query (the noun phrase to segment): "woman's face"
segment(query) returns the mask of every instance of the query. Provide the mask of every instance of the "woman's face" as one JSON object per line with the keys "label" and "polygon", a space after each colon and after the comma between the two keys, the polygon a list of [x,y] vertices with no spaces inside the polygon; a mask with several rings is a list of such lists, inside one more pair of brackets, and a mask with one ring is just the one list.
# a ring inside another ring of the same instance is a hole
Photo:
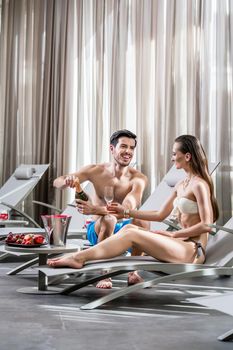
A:
{"label": "woman's face", "polygon": [[172,154],[172,158],[171,159],[174,163],[177,169],[186,168],[187,166],[187,153],[185,154],[180,151],[180,144],[175,142],[173,146]]}

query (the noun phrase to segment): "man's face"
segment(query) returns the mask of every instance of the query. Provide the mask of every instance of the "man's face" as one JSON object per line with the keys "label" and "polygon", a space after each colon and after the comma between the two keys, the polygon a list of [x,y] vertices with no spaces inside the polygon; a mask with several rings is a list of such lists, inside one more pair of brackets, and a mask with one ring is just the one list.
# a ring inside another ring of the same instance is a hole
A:
{"label": "man's face", "polygon": [[135,146],[135,140],[131,138],[126,137],[122,137],[118,139],[118,142],[116,146],[110,145],[110,148],[115,161],[120,165],[123,166],[128,166],[133,158]]}

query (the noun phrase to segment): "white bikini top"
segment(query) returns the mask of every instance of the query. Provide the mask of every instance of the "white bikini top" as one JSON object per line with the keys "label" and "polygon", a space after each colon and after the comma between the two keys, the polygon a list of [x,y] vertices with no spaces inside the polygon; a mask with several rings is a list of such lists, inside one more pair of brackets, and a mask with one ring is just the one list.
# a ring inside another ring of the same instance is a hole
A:
{"label": "white bikini top", "polygon": [[173,203],[173,207],[174,207],[169,217],[171,221],[173,221],[177,223],[179,222],[179,218],[181,213],[186,214],[197,214],[198,212],[198,207],[197,202],[194,201],[184,197],[176,197]]}
{"label": "white bikini top", "polygon": [[176,197],[173,203],[174,209],[178,208],[177,209],[182,213],[187,214],[194,214],[198,213],[198,207],[197,202],[194,201],[184,197]]}

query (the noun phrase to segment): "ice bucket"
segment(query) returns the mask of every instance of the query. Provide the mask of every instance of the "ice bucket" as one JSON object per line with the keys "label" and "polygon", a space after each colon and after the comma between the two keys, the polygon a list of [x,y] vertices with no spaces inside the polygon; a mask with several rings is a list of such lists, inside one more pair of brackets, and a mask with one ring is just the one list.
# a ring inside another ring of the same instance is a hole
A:
{"label": "ice bucket", "polygon": [[69,224],[70,224],[71,216],[67,215],[43,215],[41,216],[48,238],[48,243],[55,246],[64,246],[66,242],[66,240]]}

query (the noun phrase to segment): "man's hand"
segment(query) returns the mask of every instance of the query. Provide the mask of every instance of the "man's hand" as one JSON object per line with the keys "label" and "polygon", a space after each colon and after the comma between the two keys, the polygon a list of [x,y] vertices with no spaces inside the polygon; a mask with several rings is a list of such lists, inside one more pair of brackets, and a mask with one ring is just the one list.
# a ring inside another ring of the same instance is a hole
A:
{"label": "man's hand", "polygon": [[81,214],[88,215],[107,215],[108,213],[107,208],[104,206],[99,207],[95,205],[94,205],[89,201],[84,201],[80,199],[76,200],[76,206],[78,210]]}
{"label": "man's hand", "polygon": [[121,219],[124,218],[125,207],[122,205],[118,203],[114,202],[112,203],[111,204],[107,206],[108,213],[114,215],[117,219]]}
{"label": "man's hand", "polygon": [[64,180],[64,185],[67,187],[73,188],[75,187],[75,183],[79,182],[79,181],[78,177],[76,177],[73,175],[69,175],[65,177]]}

